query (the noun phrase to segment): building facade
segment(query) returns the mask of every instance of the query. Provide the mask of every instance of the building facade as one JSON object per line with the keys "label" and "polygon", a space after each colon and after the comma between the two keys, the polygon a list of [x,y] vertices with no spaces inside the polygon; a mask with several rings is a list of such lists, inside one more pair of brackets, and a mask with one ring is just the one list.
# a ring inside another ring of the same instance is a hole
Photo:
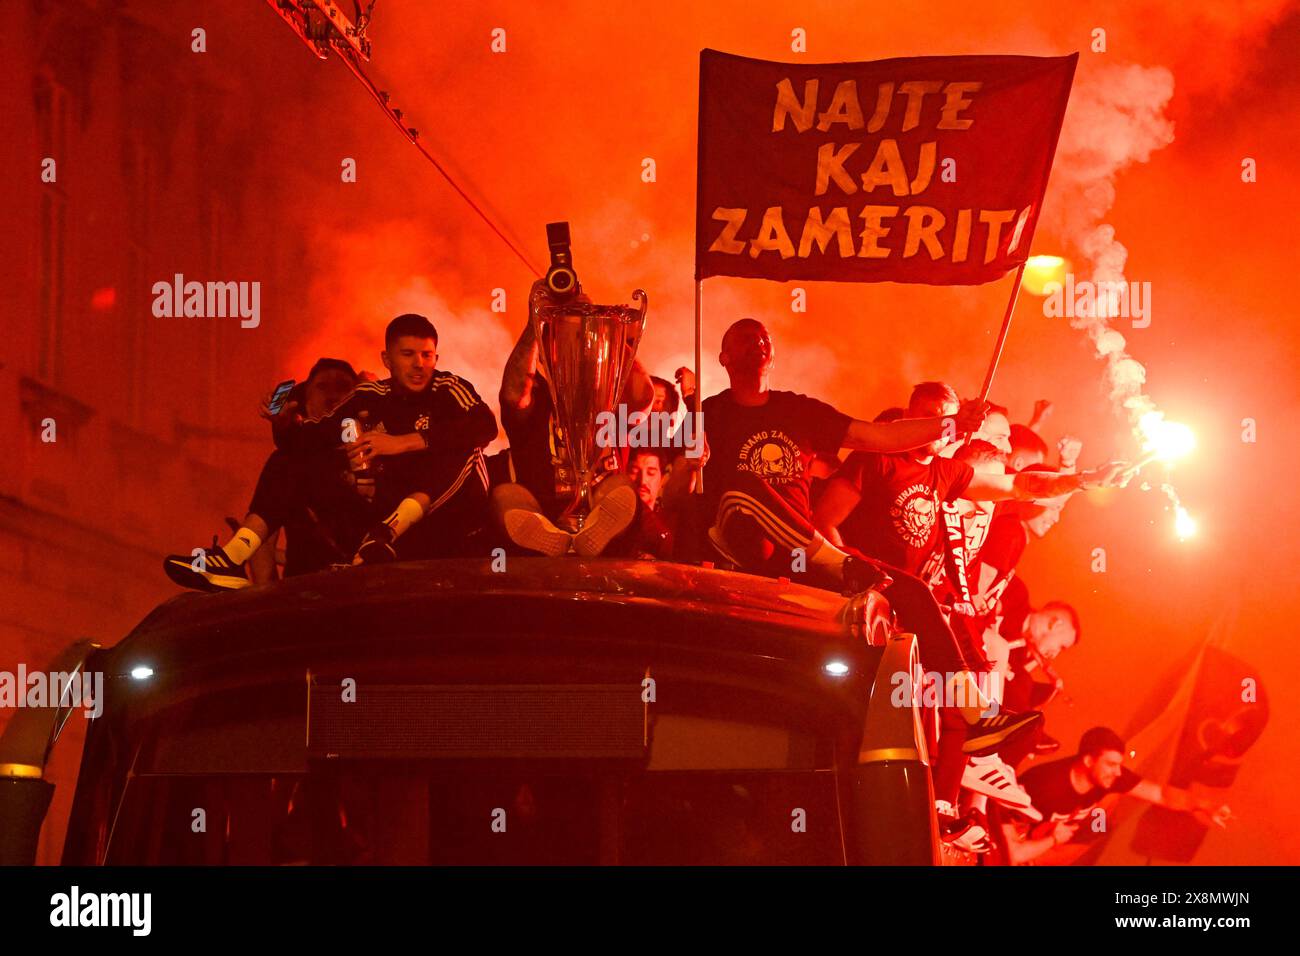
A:
{"label": "building facade", "polygon": [[[110,0],[22,0],[9,5],[0,43],[5,63],[3,156],[9,229],[0,231],[0,268],[4,268],[4,334],[0,338],[0,430],[7,438],[6,468],[0,469],[0,670],[41,669],[67,644],[82,637],[113,644],[175,587],[161,573],[162,555],[206,544],[225,530],[224,515],[241,516],[269,442],[266,426],[255,415],[257,397],[282,369],[265,328],[243,328],[239,318],[156,317],[153,284],[181,275],[201,281],[257,281],[270,290],[290,284],[303,252],[296,228],[261,213],[253,198],[276,189],[283,174],[261,146],[279,134],[260,106],[268,92],[197,48],[195,29],[203,29],[205,44],[231,43],[253,18],[269,31],[277,19],[253,4],[164,4]],[[42,842],[40,863],[57,862],[77,764],[62,747],[49,774],[58,788]],[[73,746],[85,729],[79,716],[67,724]],[[263,295],[262,309],[273,315],[277,297]],[[0,728],[11,717],[0,707]]]}

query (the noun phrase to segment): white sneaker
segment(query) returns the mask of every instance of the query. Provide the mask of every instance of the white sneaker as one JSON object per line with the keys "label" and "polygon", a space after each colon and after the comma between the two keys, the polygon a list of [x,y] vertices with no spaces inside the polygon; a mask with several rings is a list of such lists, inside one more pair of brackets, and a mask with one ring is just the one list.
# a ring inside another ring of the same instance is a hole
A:
{"label": "white sneaker", "polygon": [[995,755],[971,758],[963,774],[962,786],[973,792],[985,795],[1004,805],[1015,809],[1036,822],[1042,821],[1042,814],[1032,806],[1032,798],[1017,782],[1014,769]]}
{"label": "white sneaker", "polygon": [[507,535],[516,544],[524,548],[552,557],[564,556],[570,549],[572,536],[556,526],[540,513],[522,509],[512,509],[505,512],[503,521]]}
{"label": "white sneaker", "polygon": [[582,529],[572,536],[573,550],[583,557],[594,557],[601,554],[610,541],[626,529],[635,517],[638,496],[630,485],[622,485],[609,491],[594,505],[585,520]]}
{"label": "white sneaker", "polygon": [[953,812],[946,813],[940,810],[939,817],[941,840],[953,848],[971,853],[980,854],[986,853],[993,847],[987,831],[980,818],[976,818],[974,814],[958,816]]}

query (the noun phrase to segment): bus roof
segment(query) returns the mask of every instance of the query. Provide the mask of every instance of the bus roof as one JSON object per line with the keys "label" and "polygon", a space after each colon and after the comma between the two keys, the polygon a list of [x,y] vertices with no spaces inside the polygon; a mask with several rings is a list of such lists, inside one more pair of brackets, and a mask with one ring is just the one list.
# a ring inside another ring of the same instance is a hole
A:
{"label": "bus roof", "polygon": [[586,630],[622,638],[630,632],[656,632],[676,642],[703,643],[788,659],[800,646],[855,643],[845,619],[846,599],[830,591],[750,575],[667,562],[603,559],[510,557],[507,573],[494,571],[492,560],[445,560],[398,563],[318,573],[223,594],[184,593],[158,606],[118,644],[102,652],[95,664],[110,675],[123,676],[138,663],[172,668],[255,661],[304,649],[363,644],[386,635],[419,633],[429,643],[448,633],[512,631],[543,638],[548,632]]}

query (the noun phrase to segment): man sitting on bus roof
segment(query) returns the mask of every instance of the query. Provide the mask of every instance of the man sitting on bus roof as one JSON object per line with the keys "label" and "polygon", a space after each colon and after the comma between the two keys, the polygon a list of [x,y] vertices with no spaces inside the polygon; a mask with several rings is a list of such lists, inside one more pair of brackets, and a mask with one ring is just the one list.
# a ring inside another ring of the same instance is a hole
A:
{"label": "man sitting on bus roof", "polygon": [[[423,316],[405,313],[388,324],[381,360],[392,376],[380,382],[363,382],[332,412],[300,423],[284,411],[271,420],[277,448],[302,451],[345,447],[362,492],[373,479],[374,497],[370,512],[377,519],[359,543],[350,564],[381,563],[398,558],[397,541],[420,522],[422,529],[402,551],[402,558],[455,556],[466,552],[467,538],[482,527],[486,512],[487,474],[481,450],[497,435],[496,417],[467,380],[436,368],[438,337],[433,324]],[[248,585],[240,567],[263,541],[255,529],[243,527],[224,548],[205,553],[202,561],[184,556],[169,556],[166,566],[173,579],[206,589],[231,589]]]}
{"label": "man sitting on bus roof", "polygon": [[[353,548],[365,529],[363,502],[352,489],[346,456],[335,450],[319,453],[297,454],[276,448],[265,461],[242,526],[230,519],[236,531],[223,547],[206,553],[224,555],[210,570],[193,555],[171,555],[164,560],[164,571],[181,586],[212,590],[241,588],[250,583],[267,583],[276,579],[275,542],[283,528],[285,541],[284,574],[290,576],[322,570],[347,556],[339,553],[339,542],[351,539]],[[322,357],[313,365],[306,379],[292,388],[285,404],[285,414],[317,417],[329,413],[353,392],[360,378],[349,363],[340,359]],[[224,566],[230,554],[243,554],[254,539],[265,545],[249,552],[248,579]],[[271,419],[270,395],[262,407],[262,416]]]}
{"label": "man sitting on bus roof", "polygon": [[1040,718],[1040,714],[994,714],[976,681],[975,668],[966,658],[927,587],[912,575],[847,553],[823,536],[813,525],[809,488],[815,472],[827,459],[836,460],[840,448],[887,453],[927,446],[955,429],[973,432],[983,421],[984,402],[965,402],[949,413],[882,423],[857,420],[814,398],[769,388],[774,351],[768,330],[754,318],[735,321],[723,337],[719,361],[729,374],[730,388],[704,401],[702,408],[710,459],[703,470],[705,514],[715,516],[708,539],[723,557],[747,570],[776,577],[803,572],[811,584],[854,592],[880,586],[892,605],[906,612],[901,623],[917,633],[922,658],[928,668],[949,672],[961,689],[959,711],[979,740],[1000,741],[1025,730]]}
{"label": "man sitting on bus roof", "polygon": [[[510,443],[510,461],[514,480],[492,487],[491,505],[494,518],[511,542],[524,550],[554,557],[572,552],[589,558],[600,554],[633,523],[638,511],[638,496],[624,470],[625,449],[612,446],[602,448],[590,494],[592,507],[580,530],[572,533],[556,524],[565,508],[576,496],[578,478],[559,428],[551,383],[547,382],[532,324],[528,321],[505,365],[500,394],[502,423]],[[656,396],[652,381],[639,362],[634,362],[621,399],[629,414],[649,410]],[[532,287],[530,298],[546,288],[541,279]]]}

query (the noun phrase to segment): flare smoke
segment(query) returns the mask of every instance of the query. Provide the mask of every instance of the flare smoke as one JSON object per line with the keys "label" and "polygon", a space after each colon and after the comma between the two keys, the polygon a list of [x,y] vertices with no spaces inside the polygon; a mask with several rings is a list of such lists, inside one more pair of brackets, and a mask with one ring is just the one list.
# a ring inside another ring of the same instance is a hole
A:
{"label": "flare smoke", "polygon": [[[1090,265],[1090,279],[1098,289],[1115,288],[1127,282],[1124,272],[1128,250],[1116,239],[1114,227],[1103,221],[1115,203],[1115,177],[1130,164],[1147,162],[1153,152],[1173,142],[1173,124],[1163,113],[1173,93],[1173,77],[1165,68],[1131,65],[1101,67],[1082,75],[1074,91],[1061,136],[1058,159],[1065,203],[1060,225],[1066,239]],[[1114,325],[1116,300],[1099,294],[1091,307],[1075,315],[1070,324],[1088,333],[1099,359],[1104,360],[1109,400],[1126,415],[1134,435],[1148,451],[1154,430],[1162,426],[1163,414],[1145,391],[1146,368],[1128,353],[1126,338]],[[1159,485],[1174,510],[1180,538],[1191,533],[1191,520],[1171,483]]]}
{"label": "flare smoke", "polygon": [[[1114,227],[1102,221],[1115,203],[1115,177],[1127,166],[1148,160],[1152,153],[1173,141],[1173,125],[1163,114],[1173,91],[1173,77],[1165,68],[1128,65],[1097,68],[1079,76],[1063,129],[1058,155],[1059,184],[1064,202],[1059,224],[1064,237],[1090,265],[1090,280],[1095,283],[1125,283],[1126,248],[1116,239]],[[1095,306],[1071,320],[1071,325],[1087,332],[1098,357],[1105,361],[1109,397],[1119,411],[1123,409],[1135,431],[1142,416],[1157,409],[1144,390],[1146,375],[1144,366],[1128,354],[1125,336],[1112,326],[1114,302],[1098,295]]]}

